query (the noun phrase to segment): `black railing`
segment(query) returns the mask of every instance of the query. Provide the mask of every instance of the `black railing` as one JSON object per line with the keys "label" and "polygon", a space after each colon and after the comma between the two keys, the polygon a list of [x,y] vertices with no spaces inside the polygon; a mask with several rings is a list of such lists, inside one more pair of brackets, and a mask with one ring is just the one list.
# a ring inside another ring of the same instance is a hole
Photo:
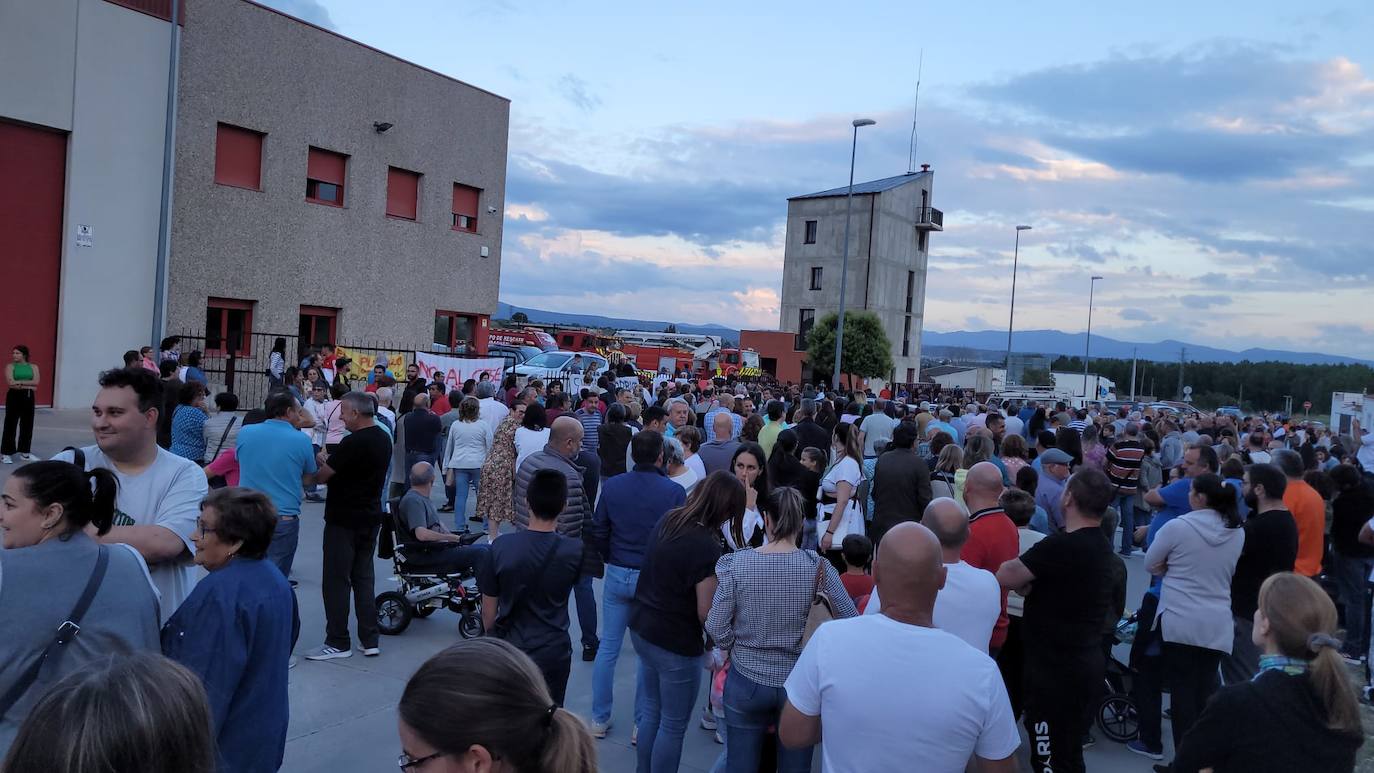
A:
{"label": "black railing", "polygon": [[925,207],[923,208],[918,208],[916,221],[918,226],[931,226],[943,229],[943,211],[932,207]]}

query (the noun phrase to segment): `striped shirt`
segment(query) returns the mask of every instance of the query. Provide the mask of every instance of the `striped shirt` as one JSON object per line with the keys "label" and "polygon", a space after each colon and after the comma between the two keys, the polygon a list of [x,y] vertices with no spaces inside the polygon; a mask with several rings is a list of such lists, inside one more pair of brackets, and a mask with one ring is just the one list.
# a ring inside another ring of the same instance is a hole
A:
{"label": "striped shirt", "polygon": [[1104,469],[1111,483],[1117,487],[1119,496],[1128,496],[1136,494],[1144,451],[1143,446],[1136,440],[1120,440],[1108,450]]}
{"label": "striped shirt", "polygon": [[1076,431],[1081,436],[1089,424],[1088,420],[1078,419],[1070,421],[1067,425],[1067,427]]}
{"label": "striped shirt", "polygon": [[579,409],[573,414],[581,424],[583,428],[582,450],[593,452],[597,452],[599,445],[599,428],[603,421],[603,416],[599,410]]}

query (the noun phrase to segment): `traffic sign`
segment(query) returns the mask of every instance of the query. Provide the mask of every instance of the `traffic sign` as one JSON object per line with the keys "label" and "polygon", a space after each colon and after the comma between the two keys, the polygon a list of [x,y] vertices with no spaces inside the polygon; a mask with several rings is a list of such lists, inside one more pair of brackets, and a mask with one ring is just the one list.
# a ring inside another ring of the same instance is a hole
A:
{"label": "traffic sign", "polygon": [[1191,395],[1194,389],[1190,386],[1185,386],[1183,389],[1183,395]]}
{"label": "traffic sign", "polygon": [[1311,401],[1304,401],[1303,406],[1304,410],[1309,410],[1313,407],[1311,406],[1313,405]]}

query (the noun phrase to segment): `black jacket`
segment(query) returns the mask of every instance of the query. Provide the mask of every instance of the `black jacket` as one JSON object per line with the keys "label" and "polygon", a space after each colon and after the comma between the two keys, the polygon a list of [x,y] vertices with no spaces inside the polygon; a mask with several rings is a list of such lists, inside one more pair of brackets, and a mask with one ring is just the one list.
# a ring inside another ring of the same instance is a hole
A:
{"label": "black jacket", "polygon": [[892,527],[904,521],[919,521],[926,507],[933,498],[930,473],[924,459],[911,449],[895,448],[883,453],[877,460],[871,486],[871,493],[874,503],[873,524],[875,542]]}
{"label": "black jacket", "polygon": [[828,454],[830,447],[831,433],[811,419],[807,419],[797,423],[792,429],[798,436],[797,454],[799,458],[802,451],[808,447],[815,447]]}

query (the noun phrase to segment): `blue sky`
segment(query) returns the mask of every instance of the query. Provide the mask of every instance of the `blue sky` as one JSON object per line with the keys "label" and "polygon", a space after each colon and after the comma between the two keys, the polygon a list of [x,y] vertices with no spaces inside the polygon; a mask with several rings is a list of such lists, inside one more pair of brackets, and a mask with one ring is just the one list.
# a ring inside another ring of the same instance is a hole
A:
{"label": "blue sky", "polygon": [[879,120],[859,138],[858,177],[872,179],[906,171],[917,55],[924,49],[919,159],[936,170],[934,204],[945,211],[946,231],[932,237],[925,327],[938,331],[1005,327],[1013,226],[1024,222],[1016,326],[1083,330],[1088,275],[1100,273],[1093,330],[1129,340],[1175,338],[1231,348],[1280,347],[1374,358],[1374,316],[1364,310],[1374,273],[1374,15],[1367,3],[1170,3],[1106,10],[1089,3],[928,3],[700,2],[668,14],[662,4],[324,0],[274,0],[268,3],[513,100],[501,299],[540,308],[764,327],[776,327],[786,197],[843,184],[848,160],[848,121],[859,114]]}

